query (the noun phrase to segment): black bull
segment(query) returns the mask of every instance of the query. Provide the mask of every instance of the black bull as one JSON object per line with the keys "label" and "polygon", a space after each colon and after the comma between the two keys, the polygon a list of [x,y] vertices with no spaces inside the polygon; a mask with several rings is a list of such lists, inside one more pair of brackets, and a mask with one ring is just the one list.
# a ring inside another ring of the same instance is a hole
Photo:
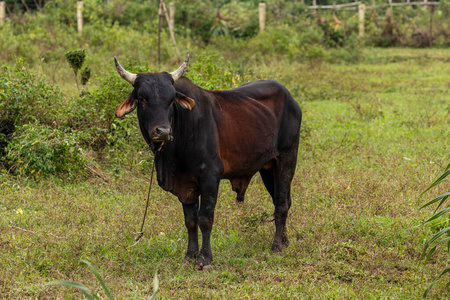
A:
{"label": "black bull", "polygon": [[[116,110],[116,116],[121,118],[136,108],[142,137],[155,153],[155,162],[158,184],[165,190],[177,196],[182,204],[188,233],[188,244],[185,260],[197,259],[197,270],[212,263],[210,239],[220,179],[229,179],[239,201],[243,201],[245,192],[253,175],[259,171],[265,186],[273,200],[275,208],[274,215],[276,230],[271,250],[278,251],[289,244],[286,232],[286,221],[291,203],[290,185],[295,172],[302,114],[300,107],[286,88],[275,80],[265,80],[250,82],[232,90],[205,90],[195,85],[188,79],[182,75],[187,67],[189,55],[183,63],[175,72],[147,73],[133,74],[123,69],[115,57],[116,67],[120,75],[135,87],[133,91]],[[199,252],[198,227],[202,233],[202,245]]]}

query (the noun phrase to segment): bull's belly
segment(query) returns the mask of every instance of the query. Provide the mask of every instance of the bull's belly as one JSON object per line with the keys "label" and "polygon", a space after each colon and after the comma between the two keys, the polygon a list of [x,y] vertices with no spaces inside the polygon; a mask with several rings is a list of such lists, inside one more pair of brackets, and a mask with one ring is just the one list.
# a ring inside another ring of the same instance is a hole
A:
{"label": "bull's belly", "polygon": [[227,179],[237,178],[244,177],[250,177],[260,170],[264,168],[270,168],[273,161],[277,155],[277,151],[273,150],[269,150],[261,154],[259,151],[252,152],[252,155],[237,155],[230,157],[225,156],[221,156],[222,161],[224,166],[224,170],[222,178]]}

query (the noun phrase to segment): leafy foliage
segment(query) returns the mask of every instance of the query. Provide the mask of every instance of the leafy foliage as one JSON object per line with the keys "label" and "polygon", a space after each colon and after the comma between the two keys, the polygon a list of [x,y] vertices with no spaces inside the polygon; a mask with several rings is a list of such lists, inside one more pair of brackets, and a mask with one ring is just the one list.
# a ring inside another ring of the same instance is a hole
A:
{"label": "leafy foliage", "polygon": [[[440,223],[445,225],[425,243],[421,258],[425,263],[429,260],[439,247],[443,247],[445,245],[447,248],[447,253],[450,253],[450,226],[448,226],[450,207],[449,203],[446,203],[450,196],[450,188],[449,190],[431,200],[420,208],[424,208],[436,204],[433,216],[426,220],[424,224],[439,220]],[[437,186],[447,181],[450,176],[450,162],[444,170],[443,174],[438,177],[422,194],[422,195]],[[435,283],[443,277],[446,273],[450,272],[450,268],[445,268],[442,272],[430,285],[426,290],[424,296],[425,298]],[[438,210],[442,207],[446,207],[440,210]],[[450,281],[447,285],[447,287],[450,283]]]}
{"label": "leafy foliage", "polygon": [[24,59],[18,59],[15,69],[11,70],[4,66],[0,76],[0,154],[5,155],[6,148],[17,128],[27,124],[37,122],[46,126],[53,126],[58,124],[63,120],[54,118],[61,113],[61,107],[59,103],[63,102],[65,98],[57,87],[49,85],[39,74],[31,70]]}
{"label": "leafy foliage", "polygon": [[40,174],[47,175],[57,174],[64,175],[84,174],[87,161],[83,150],[80,146],[80,139],[83,135],[83,132],[71,131],[66,131],[40,124],[36,122],[22,125],[18,127],[13,136],[6,149],[6,164],[10,167],[10,171],[17,175],[34,177]]}
{"label": "leafy foliage", "polygon": [[[80,90],[78,82],[78,73],[79,71],[82,67],[84,63],[86,57],[86,53],[84,49],[76,49],[78,50],[74,50],[66,52],[65,57],[68,62],[74,73],[74,77],[79,93],[80,97],[82,94],[82,90]],[[84,87],[88,81],[91,75],[91,70],[90,68],[85,66],[82,71],[81,77],[81,81],[83,88],[81,89],[84,89]]]}
{"label": "leafy foliage", "polygon": [[227,89],[239,86],[245,82],[250,81],[252,77],[251,73],[246,73],[241,70],[235,70],[232,66],[230,61],[226,61],[223,57],[218,58],[217,55],[210,55],[202,54],[198,56],[196,63],[192,64],[186,76],[193,80],[194,83],[205,89]]}
{"label": "leafy foliage", "polygon": [[84,87],[85,86],[91,77],[91,73],[92,71],[90,67],[86,66],[84,67],[83,68],[81,74],[81,83]]}
{"label": "leafy foliage", "polygon": [[86,53],[84,49],[76,49],[78,50],[74,50],[66,52],[65,57],[68,62],[70,66],[73,70],[76,76],[83,65],[86,57]]}
{"label": "leafy foliage", "polygon": [[65,99],[58,87],[50,85],[46,82],[44,78],[35,71],[31,70],[29,66],[24,59],[18,59],[16,66],[11,72],[5,65],[0,75],[0,120],[10,120],[17,126],[36,120],[45,124],[51,124],[58,121],[53,117],[59,113],[59,107],[55,104]]}

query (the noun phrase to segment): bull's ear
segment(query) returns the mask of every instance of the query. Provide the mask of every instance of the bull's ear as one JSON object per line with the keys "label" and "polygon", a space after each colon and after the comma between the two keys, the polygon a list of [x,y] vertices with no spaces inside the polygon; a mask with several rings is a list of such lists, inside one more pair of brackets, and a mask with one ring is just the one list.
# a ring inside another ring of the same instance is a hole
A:
{"label": "bull's ear", "polygon": [[135,99],[130,95],[116,108],[115,115],[118,118],[124,118],[126,114],[130,113],[136,108],[137,104],[137,100]]}
{"label": "bull's ear", "polygon": [[175,101],[179,103],[183,108],[191,110],[193,109],[195,105],[195,101],[191,98],[179,92],[176,92]]}

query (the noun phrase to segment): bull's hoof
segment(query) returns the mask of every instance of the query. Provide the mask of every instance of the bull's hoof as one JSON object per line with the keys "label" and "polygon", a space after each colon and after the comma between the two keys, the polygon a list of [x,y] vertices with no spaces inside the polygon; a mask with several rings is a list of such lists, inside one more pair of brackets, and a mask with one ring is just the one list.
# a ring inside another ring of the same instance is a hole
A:
{"label": "bull's hoof", "polygon": [[273,244],[271,247],[271,251],[274,253],[277,253],[281,252],[283,247],[281,245],[277,244]]}
{"label": "bull's hoof", "polygon": [[212,270],[212,266],[211,264],[209,265],[203,265],[202,263],[198,263],[195,267],[195,270],[200,271],[206,272]]}
{"label": "bull's hoof", "polygon": [[283,247],[285,247],[289,246],[289,241],[286,235],[283,235],[282,238],[282,243]]}
{"label": "bull's hoof", "polygon": [[279,253],[280,252],[290,244],[288,243],[286,244],[281,244],[283,245],[277,244],[273,244],[271,247],[271,251],[275,253]]}
{"label": "bull's hoof", "polygon": [[211,268],[212,260],[213,259],[209,258],[200,257],[198,260],[197,265],[196,263],[195,269],[200,271],[205,270],[207,270]]}
{"label": "bull's hoof", "polygon": [[183,261],[183,263],[188,263],[192,261],[193,260],[197,259],[198,254],[195,252],[191,252],[193,253],[187,253],[184,258]]}
{"label": "bull's hoof", "polygon": [[284,234],[280,237],[282,238],[275,238],[271,247],[272,252],[276,253],[281,252],[283,248],[287,247],[289,245],[289,241],[286,234]]}
{"label": "bull's hoof", "polygon": [[196,264],[195,269],[199,271],[202,271],[204,267],[202,263],[201,264],[200,262]]}

